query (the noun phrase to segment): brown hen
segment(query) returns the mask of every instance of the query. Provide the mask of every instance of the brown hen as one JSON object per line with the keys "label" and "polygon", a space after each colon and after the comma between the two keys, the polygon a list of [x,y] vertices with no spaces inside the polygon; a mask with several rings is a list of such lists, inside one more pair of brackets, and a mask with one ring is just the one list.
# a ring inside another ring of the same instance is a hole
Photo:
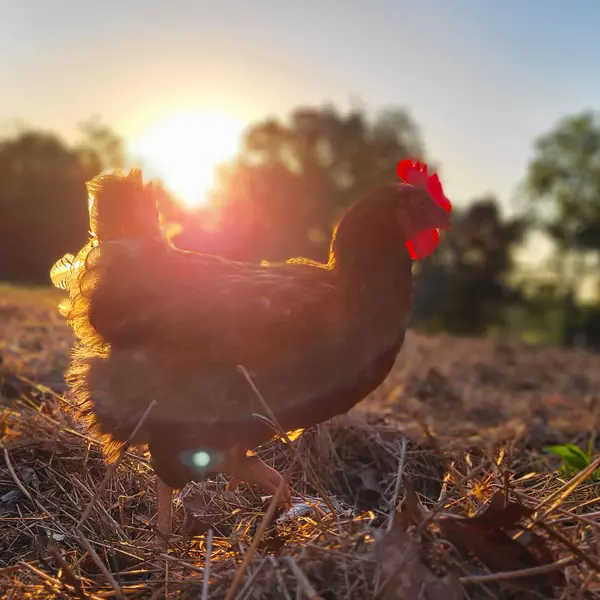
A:
{"label": "brown hen", "polygon": [[[282,264],[249,264],[176,249],[162,236],[152,185],[144,185],[139,170],[126,175],[101,175],[89,183],[91,239],[76,257],[68,254],[52,268],[52,282],[70,294],[60,307],[78,337],[66,378],[88,424],[102,437],[110,461],[129,437],[152,400],[157,401],[133,443],[148,446],[157,478],[158,528],[165,535],[170,529],[171,490],[220,471],[233,476],[234,485],[242,481],[259,485],[267,494],[276,492],[282,475],[246,452],[266,442],[275,435],[269,424],[255,416],[266,412],[238,366],[243,365],[285,431],[308,427],[347,411],[382,383],[391,368],[403,342],[412,302],[411,254],[419,258],[419,238],[450,225],[449,203],[433,199],[422,180],[417,185],[395,184],[380,188],[348,210],[334,232],[327,265],[297,258]],[[424,244],[423,255],[433,251]],[[282,500],[290,502],[288,491]]]}

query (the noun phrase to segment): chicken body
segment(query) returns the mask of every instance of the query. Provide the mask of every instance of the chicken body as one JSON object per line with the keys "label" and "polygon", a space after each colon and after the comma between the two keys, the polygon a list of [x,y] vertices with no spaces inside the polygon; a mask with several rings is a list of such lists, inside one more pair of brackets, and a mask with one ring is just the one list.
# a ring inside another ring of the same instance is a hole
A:
{"label": "chicken body", "polygon": [[[156,402],[134,444],[148,444],[154,470],[163,483],[174,489],[215,472],[227,472],[237,481],[255,482],[272,494],[279,485],[280,475],[245,453],[273,437],[272,427],[254,415],[266,412],[239,366],[247,372],[285,431],[304,428],[348,411],[381,383],[391,369],[403,342],[412,302],[411,259],[404,245],[410,231],[446,222],[430,205],[434,203],[425,191],[411,186],[387,186],[349,210],[335,232],[327,265],[296,259],[283,264],[259,266],[178,250],[160,235],[152,189],[142,185],[138,172],[125,177],[106,179],[96,183],[92,216],[93,239],[77,258],[67,257],[52,273],[55,284],[69,289],[71,299],[62,306],[79,339],[66,377],[89,423],[104,439],[110,457],[127,440],[152,400]],[[399,226],[397,216],[399,202],[410,225]]]}
{"label": "chicken body", "polygon": [[[212,277],[206,278],[207,260],[165,248],[151,261],[137,266],[121,258],[114,288],[105,279],[107,299],[90,310],[90,321],[111,343],[110,355],[85,358],[89,371],[85,383],[91,402],[92,413],[102,431],[124,442],[152,399],[158,401],[148,419],[147,438],[156,472],[170,487],[179,488],[194,476],[182,453],[195,451],[224,452],[237,445],[244,451],[264,443],[274,435],[271,427],[251,415],[266,412],[238,366],[243,366],[285,430],[307,427],[347,411],[384,380],[401,346],[410,306],[410,293],[402,295],[393,287],[410,284],[410,262],[405,260],[403,277],[389,277],[387,286],[378,286],[377,292],[406,304],[386,315],[380,304],[361,301],[361,295],[345,288],[333,270],[306,266],[257,268],[246,266],[246,277],[216,269]],[[117,312],[125,317],[124,322],[116,318],[115,310],[122,298],[124,305]],[[211,290],[211,306],[206,307],[205,290]],[[182,258],[193,259],[193,264],[178,265]]]}

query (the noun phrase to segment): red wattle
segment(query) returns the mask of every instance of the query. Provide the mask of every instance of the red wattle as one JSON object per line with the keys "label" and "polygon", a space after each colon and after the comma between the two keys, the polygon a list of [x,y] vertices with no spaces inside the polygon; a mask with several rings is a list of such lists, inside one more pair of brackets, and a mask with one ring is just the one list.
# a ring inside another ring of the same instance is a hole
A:
{"label": "red wattle", "polygon": [[410,255],[413,260],[425,259],[432,254],[438,245],[440,236],[437,229],[422,230],[415,235],[412,240],[405,242]]}

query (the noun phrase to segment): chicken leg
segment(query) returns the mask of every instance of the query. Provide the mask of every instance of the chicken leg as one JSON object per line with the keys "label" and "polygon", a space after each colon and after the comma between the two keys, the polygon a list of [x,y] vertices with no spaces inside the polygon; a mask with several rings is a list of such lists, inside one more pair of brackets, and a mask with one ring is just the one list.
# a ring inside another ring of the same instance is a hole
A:
{"label": "chicken leg", "polygon": [[[283,481],[282,475],[274,469],[263,462],[255,455],[247,456],[236,449],[229,454],[225,463],[222,468],[224,472],[234,477],[227,485],[227,490],[235,490],[243,482],[256,485],[268,494],[275,494]],[[161,544],[165,543],[172,531],[172,505],[173,489],[156,476],[155,489],[157,500],[157,530],[162,537]],[[279,503],[290,507],[291,503],[291,492],[286,484]]]}
{"label": "chicken leg", "polygon": [[172,526],[172,504],[173,488],[167,486],[157,475],[156,477],[155,488],[157,500],[157,529],[165,542],[171,534]]}
{"label": "chicken leg", "polygon": [[[233,476],[227,487],[228,490],[235,490],[241,482],[245,482],[251,484],[255,484],[265,492],[274,495],[283,481],[282,475],[274,469],[263,462],[255,455],[247,456],[245,454],[233,453],[228,457],[223,468],[224,472]],[[279,502],[285,505],[291,505],[291,492],[286,484]]]}

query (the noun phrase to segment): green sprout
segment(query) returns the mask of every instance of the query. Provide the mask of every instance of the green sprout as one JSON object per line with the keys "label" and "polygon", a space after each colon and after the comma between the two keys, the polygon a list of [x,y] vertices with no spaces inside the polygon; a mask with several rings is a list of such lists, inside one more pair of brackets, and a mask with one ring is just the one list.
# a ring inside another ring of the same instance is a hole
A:
{"label": "green sprout", "polygon": [[[588,467],[592,462],[593,446],[593,439],[590,439],[587,453],[580,449],[577,445],[568,443],[566,444],[549,446],[542,448],[545,452],[553,454],[561,458],[562,462],[560,469],[564,475],[570,477],[577,473],[582,471]],[[593,481],[600,481],[600,469],[598,469],[589,476]]]}

